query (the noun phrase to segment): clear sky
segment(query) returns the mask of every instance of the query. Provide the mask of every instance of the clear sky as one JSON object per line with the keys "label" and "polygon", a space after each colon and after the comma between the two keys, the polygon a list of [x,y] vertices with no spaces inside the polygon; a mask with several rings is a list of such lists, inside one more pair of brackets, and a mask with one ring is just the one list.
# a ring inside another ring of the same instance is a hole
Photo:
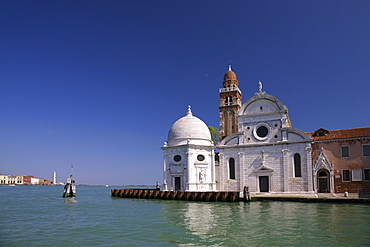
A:
{"label": "clear sky", "polygon": [[264,91],[279,98],[288,108],[293,127],[310,132],[322,127],[330,130],[370,126],[370,0],[280,1],[236,1],[172,1],[54,0],[0,0],[0,132],[0,174],[32,175],[52,180],[53,172],[57,172],[59,181],[65,181],[70,171],[70,164],[75,164],[74,173],[77,183],[90,184],[128,185],[151,184],[162,180],[163,153],[161,147],[172,124],[187,113],[187,105],[191,104],[193,113],[208,125],[219,127],[218,92],[230,62],[238,78],[244,102],[258,90],[258,81],[262,79]]}

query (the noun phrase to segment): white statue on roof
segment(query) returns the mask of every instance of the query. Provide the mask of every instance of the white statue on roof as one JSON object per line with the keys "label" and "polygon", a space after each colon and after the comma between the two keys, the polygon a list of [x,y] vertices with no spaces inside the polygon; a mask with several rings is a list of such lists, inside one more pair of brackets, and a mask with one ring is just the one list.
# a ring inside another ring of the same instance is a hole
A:
{"label": "white statue on roof", "polygon": [[259,83],[259,92],[262,92],[262,86],[263,86],[261,81],[257,82]]}

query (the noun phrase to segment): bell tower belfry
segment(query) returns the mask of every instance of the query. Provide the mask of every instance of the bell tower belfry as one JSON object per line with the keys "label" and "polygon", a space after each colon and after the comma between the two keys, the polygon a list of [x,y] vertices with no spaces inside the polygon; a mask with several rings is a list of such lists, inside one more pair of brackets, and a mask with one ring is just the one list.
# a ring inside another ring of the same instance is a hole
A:
{"label": "bell tower belfry", "polygon": [[238,125],[237,114],[242,105],[242,94],[238,86],[238,81],[235,73],[231,69],[231,65],[229,65],[229,69],[224,75],[223,88],[220,88],[219,93],[219,98],[220,102],[219,106],[220,116],[220,133],[222,138],[234,133],[238,132]]}

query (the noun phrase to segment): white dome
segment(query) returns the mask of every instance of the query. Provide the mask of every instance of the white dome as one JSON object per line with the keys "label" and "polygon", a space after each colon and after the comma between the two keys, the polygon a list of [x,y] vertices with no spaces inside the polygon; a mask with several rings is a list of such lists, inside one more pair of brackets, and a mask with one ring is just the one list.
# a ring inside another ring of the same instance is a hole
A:
{"label": "white dome", "polygon": [[181,118],[174,123],[168,133],[168,144],[169,146],[189,144],[202,145],[212,145],[211,137],[210,132],[206,124],[201,120],[197,117],[193,116],[189,105],[187,115]]}

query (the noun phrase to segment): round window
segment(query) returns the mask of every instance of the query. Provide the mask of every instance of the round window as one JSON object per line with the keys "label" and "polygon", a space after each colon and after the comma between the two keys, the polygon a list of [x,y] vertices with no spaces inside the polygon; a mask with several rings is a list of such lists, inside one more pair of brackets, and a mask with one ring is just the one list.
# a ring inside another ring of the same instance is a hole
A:
{"label": "round window", "polygon": [[265,126],[260,126],[259,128],[258,126],[257,133],[258,137],[263,138],[267,136],[268,134],[268,128]]}
{"label": "round window", "polygon": [[174,161],[177,162],[181,161],[181,156],[179,155],[175,155],[174,157]]}
{"label": "round window", "polygon": [[197,158],[198,161],[203,161],[205,159],[204,155],[198,155]]}

